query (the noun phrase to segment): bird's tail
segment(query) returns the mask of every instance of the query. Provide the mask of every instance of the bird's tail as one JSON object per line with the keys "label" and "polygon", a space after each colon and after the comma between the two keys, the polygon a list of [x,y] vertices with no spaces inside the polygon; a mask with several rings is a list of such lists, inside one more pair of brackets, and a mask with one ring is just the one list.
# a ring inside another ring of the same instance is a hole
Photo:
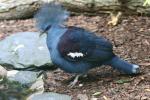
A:
{"label": "bird's tail", "polygon": [[127,74],[135,74],[139,73],[140,69],[139,71],[139,66],[134,64],[129,63],[123,60],[116,56],[114,57],[113,57],[111,61],[110,60],[109,65],[116,69],[119,69],[117,70],[122,71]]}
{"label": "bird's tail", "polygon": [[67,18],[68,18],[69,14],[70,13],[66,11],[59,3],[55,2],[50,2],[52,3],[47,3],[42,6],[39,11],[35,14],[34,18],[36,19],[36,23],[39,30],[43,32],[47,31],[51,26],[56,25],[62,25]]}

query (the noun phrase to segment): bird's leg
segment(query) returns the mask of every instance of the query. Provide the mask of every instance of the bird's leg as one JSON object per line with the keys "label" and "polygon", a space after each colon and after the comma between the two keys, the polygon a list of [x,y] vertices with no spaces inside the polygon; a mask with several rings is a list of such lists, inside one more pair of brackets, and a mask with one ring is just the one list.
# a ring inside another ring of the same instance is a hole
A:
{"label": "bird's leg", "polygon": [[73,87],[75,86],[78,81],[78,80],[81,75],[76,75],[75,79],[71,82],[68,86],[72,88]]}

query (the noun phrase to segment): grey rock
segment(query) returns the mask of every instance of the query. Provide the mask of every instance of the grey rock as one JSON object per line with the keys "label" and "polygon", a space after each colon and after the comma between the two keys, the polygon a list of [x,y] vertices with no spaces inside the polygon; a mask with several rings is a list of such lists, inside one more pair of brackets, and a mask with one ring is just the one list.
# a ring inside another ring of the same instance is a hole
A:
{"label": "grey rock", "polygon": [[2,78],[7,76],[7,70],[3,67],[0,65],[0,79],[2,76]]}
{"label": "grey rock", "polygon": [[30,87],[31,90],[36,90],[37,92],[35,93],[43,93],[44,91],[44,85],[43,76],[41,74],[41,76],[37,78],[36,82],[33,83]]}
{"label": "grey rock", "polygon": [[[22,71],[12,70],[10,71],[8,71],[7,74],[7,79],[10,81],[15,82],[13,81],[20,83],[22,85],[28,86],[26,87],[22,87],[24,88],[28,88],[33,91],[35,91],[31,94],[29,95],[36,94],[40,94],[44,92],[44,86],[43,75],[39,76],[39,72],[26,71]],[[18,98],[17,100],[19,100]]]}
{"label": "grey rock", "polygon": [[27,100],[24,98],[28,98],[26,97],[34,93],[36,91],[34,90],[30,90],[28,87],[16,82],[8,80],[9,79],[4,78],[2,79],[0,79],[0,100]]}
{"label": "grey rock", "polygon": [[71,97],[67,95],[61,94],[50,92],[44,92],[46,93],[38,94],[33,94],[26,99],[28,100],[71,100]]}
{"label": "grey rock", "polygon": [[20,68],[24,68],[32,66],[37,67],[39,67],[45,65],[49,65],[49,66],[53,65],[51,61],[50,56],[48,49],[46,45],[46,34],[43,35],[39,37],[39,33],[35,32],[20,32],[7,37],[3,40],[0,41],[0,65],[9,65],[8,67]]}
{"label": "grey rock", "polygon": [[10,70],[12,71],[8,71],[7,74],[7,78],[12,81],[16,81],[24,85],[26,85],[30,86],[31,85],[35,82],[36,82],[38,74],[38,72],[24,71]]}

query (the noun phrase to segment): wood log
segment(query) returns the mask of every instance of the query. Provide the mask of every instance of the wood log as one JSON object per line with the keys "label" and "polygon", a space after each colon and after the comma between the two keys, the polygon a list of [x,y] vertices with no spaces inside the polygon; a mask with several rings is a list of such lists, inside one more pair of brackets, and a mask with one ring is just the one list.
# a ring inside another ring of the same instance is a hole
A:
{"label": "wood log", "polygon": [[41,3],[37,0],[16,0],[18,1],[14,0],[0,0],[0,20],[9,19],[22,19],[32,17],[34,13],[39,7]]}
{"label": "wood log", "polygon": [[61,3],[70,11],[76,14],[82,14],[97,15],[103,13],[107,13],[120,11],[124,13],[125,14],[143,14],[150,15],[150,6],[143,6],[144,2],[144,0],[16,0],[0,0],[0,20],[5,19],[19,19],[32,17],[33,15],[37,10],[40,6],[42,4],[45,2],[48,2],[57,1]]}
{"label": "wood log", "polygon": [[[67,8],[71,11],[75,12],[76,13],[82,13],[97,14],[95,15],[102,13],[109,13],[113,11],[120,11],[124,13],[125,14],[143,14],[150,15],[150,5],[148,6],[143,6],[144,2],[144,0],[56,0],[58,1],[60,2]],[[55,0],[51,0],[51,1],[55,1]]]}

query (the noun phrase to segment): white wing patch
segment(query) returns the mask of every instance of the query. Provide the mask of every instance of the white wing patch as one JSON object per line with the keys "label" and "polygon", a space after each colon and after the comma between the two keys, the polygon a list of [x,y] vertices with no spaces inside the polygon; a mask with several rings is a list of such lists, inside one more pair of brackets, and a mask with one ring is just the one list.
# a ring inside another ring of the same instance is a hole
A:
{"label": "white wing patch", "polygon": [[73,58],[78,57],[76,58],[80,57],[84,57],[84,54],[80,52],[71,52],[66,55],[69,56]]}

